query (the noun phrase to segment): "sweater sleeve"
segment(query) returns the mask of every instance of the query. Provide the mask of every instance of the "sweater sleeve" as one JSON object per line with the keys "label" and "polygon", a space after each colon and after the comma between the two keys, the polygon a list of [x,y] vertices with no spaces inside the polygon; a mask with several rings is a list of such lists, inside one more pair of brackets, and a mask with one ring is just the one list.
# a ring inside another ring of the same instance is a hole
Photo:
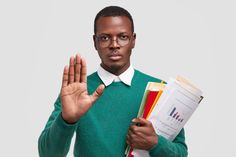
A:
{"label": "sweater sleeve", "polygon": [[167,139],[160,135],[158,135],[158,144],[154,146],[150,151],[149,149],[149,153],[151,157],[156,157],[160,156],[165,157],[187,157],[187,145],[185,144],[185,140],[184,129],[182,129],[175,139],[172,141],[167,140]]}
{"label": "sweater sleeve", "polygon": [[38,146],[39,156],[42,157],[65,157],[68,153],[72,137],[76,128],[77,124],[68,124],[62,119],[61,112],[61,105],[60,98],[59,96],[54,105],[54,110],[49,118],[48,122],[47,123],[38,140]]}

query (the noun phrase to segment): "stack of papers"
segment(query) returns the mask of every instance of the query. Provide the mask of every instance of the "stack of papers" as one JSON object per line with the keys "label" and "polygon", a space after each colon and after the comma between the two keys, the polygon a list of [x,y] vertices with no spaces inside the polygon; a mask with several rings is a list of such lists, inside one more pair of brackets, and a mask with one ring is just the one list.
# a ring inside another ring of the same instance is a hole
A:
{"label": "stack of papers", "polygon": [[[184,126],[191,116],[196,109],[203,98],[201,90],[196,87],[191,83],[187,80],[180,76],[176,77],[176,79],[170,78],[167,84],[151,82],[147,84],[139,110],[138,117],[142,117],[152,122],[154,129],[157,134],[162,136],[171,141],[173,141],[178,134]],[[135,157],[149,157],[148,151],[135,149],[134,150],[127,148],[126,155],[128,157],[134,156]]]}

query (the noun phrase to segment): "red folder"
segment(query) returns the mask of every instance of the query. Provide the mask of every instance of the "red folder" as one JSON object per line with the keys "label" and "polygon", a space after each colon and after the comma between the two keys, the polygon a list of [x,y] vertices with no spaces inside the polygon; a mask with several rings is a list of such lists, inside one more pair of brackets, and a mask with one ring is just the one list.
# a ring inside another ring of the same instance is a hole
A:
{"label": "red folder", "polygon": [[157,96],[159,91],[149,91],[145,105],[143,115],[142,117],[146,119],[149,112],[152,107],[153,104]]}

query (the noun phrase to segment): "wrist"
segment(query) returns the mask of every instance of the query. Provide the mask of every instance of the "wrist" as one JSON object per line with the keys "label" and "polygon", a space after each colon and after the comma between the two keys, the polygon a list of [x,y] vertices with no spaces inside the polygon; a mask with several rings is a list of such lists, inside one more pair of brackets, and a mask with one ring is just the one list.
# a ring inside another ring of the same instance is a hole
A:
{"label": "wrist", "polygon": [[157,133],[153,139],[152,146],[147,150],[150,150],[154,148],[158,143],[158,136]]}
{"label": "wrist", "polygon": [[61,115],[62,119],[68,124],[75,124],[78,120],[79,119],[72,118],[68,118],[68,116],[66,116],[62,111]]}

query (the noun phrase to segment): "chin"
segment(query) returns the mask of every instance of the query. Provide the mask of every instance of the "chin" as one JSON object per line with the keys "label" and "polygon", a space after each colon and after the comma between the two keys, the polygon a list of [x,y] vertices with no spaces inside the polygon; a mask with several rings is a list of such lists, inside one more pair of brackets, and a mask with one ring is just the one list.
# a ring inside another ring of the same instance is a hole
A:
{"label": "chin", "polygon": [[123,65],[122,67],[122,64],[112,63],[111,64],[107,64],[105,65],[109,70],[110,71],[120,71],[118,70],[122,69]]}
{"label": "chin", "polygon": [[109,66],[111,68],[109,69],[117,70],[121,69],[123,66],[118,64],[113,64]]}
{"label": "chin", "polygon": [[107,62],[103,65],[107,68],[107,70],[111,72],[115,72],[115,73],[120,71],[124,71],[122,69],[127,65],[125,63],[121,61],[116,61],[118,62],[112,61],[114,62]]}

